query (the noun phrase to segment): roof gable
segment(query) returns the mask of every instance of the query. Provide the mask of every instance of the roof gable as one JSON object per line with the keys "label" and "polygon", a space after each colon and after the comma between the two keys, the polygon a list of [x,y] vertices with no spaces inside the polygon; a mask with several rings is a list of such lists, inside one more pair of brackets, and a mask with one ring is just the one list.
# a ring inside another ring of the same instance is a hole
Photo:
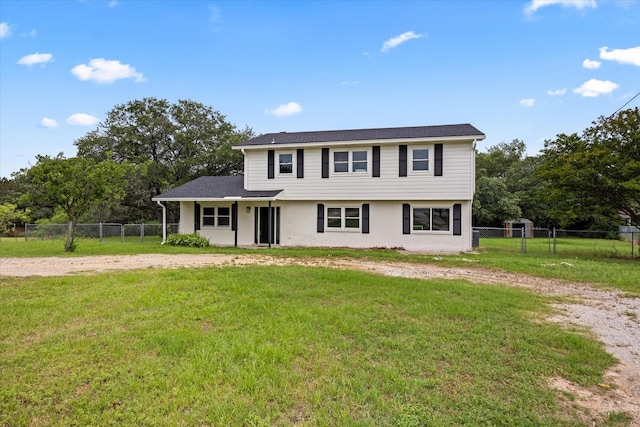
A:
{"label": "roof gable", "polygon": [[408,127],[361,129],[300,132],[285,132],[265,134],[241,143],[236,147],[244,147],[277,144],[296,144],[334,142],[406,139],[467,137],[475,139],[484,139],[485,135],[473,126],[469,124]]}

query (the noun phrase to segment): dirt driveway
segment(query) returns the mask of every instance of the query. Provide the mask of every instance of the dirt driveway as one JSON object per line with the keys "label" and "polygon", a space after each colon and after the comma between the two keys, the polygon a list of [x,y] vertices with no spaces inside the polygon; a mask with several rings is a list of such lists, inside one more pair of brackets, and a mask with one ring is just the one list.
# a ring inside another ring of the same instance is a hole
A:
{"label": "dirt driveway", "polygon": [[552,320],[568,325],[577,325],[589,328],[594,334],[620,362],[607,373],[603,384],[585,389],[560,378],[550,379],[552,387],[572,393],[577,404],[584,408],[584,421],[589,424],[602,420],[607,414],[624,412],[633,417],[632,425],[640,427],[640,298],[627,298],[620,291],[606,291],[581,283],[573,283],[518,274],[484,269],[471,264],[467,267],[446,267],[405,263],[385,263],[326,258],[322,259],[311,258],[307,259],[281,258],[253,254],[249,255],[159,255],[103,256],[72,258],[0,258],[0,276],[42,276],[103,273],[108,271],[147,268],[169,268],[234,265],[298,265],[356,269],[391,276],[427,279],[431,278],[464,279],[477,283],[497,284],[529,289],[534,292],[545,295],[557,295],[570,298],[573,303],[557,305],[558,313]]}

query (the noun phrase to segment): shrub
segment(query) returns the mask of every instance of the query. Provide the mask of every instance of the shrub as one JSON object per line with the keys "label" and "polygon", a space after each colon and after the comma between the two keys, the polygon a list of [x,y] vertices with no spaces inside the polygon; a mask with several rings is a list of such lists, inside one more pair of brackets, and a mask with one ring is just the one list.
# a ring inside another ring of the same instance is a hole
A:
{"label": "shrub", "polygon": [[206,247],[210,245],[208,239],[195,233],[190,234],[170,234],[168,237],[166,242],[170,245],[174,246],[197,247]]}

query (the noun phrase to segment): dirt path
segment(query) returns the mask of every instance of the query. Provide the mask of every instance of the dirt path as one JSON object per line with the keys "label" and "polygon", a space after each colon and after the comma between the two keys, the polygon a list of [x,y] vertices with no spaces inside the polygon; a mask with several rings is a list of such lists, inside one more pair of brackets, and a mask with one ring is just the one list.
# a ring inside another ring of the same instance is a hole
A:
{"label": "dirt path", "polygon": [[620,291],[606,291],[581,283],[574,283],[485,269],[472,265],[466,268],[404,263],[380,263],[339,259],[307,259],[279,258],[261,255],[136,255],[132,256],[102,256],[75,258],[0,258],[0,276],[42,276],[101,273],[114,270],[124,270],[144,268],[168,268],[237,265],[299,265],[354,269],[392,276],[427,279],[431,278],[464,279],[477,283],[498,284],[524,288],[543,295],[556,295],[570,298],[573,303],[557,305],[558,313],[552,320],[568,325],[577,325],[589,328],[595,335],[620,362],[607,373],[604,384],[585,389],[560,378],[550,380],[553,387],[572,393],[576,398],[575,402],[584,408],[584,421],[590,423],[600,420],[608,414],[624,412],[633,417],[632,425],[640,427],[640,299],[625,297]]}

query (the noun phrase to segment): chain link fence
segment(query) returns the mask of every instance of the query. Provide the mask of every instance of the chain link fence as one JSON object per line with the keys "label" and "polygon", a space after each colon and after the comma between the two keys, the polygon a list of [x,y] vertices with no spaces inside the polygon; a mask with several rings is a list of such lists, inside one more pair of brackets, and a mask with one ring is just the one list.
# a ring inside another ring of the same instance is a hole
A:
{"label": "chain link fence", "polygon": [[[102,242],[144,242],[145,238],[154,237],[162,237],[162,224],[152,223],[130,224],[108,223],[93,223],[91,224],[77,224],[75,234],[76,238],[81,238],[98,239]],[[25,240],[64,239],[70,224],[25,224],[24,231],[24,236]],[[178,232],[178,223],[167,224],[167,234]]]}
{"label": "chain link fence", "polygon": [[523,227],[518,229],[510,228],[474,227],[474,232],[479,233],[481,248],[483,239],[492,239],[490,247],[509,252],[530,253],[545,253],[569,256],[592,255],[598,255],[610,257],[635,257],[640,256],[640,230],[634,227],[622,227],[617,231],[594,231],[539,228],[527,228]]}

